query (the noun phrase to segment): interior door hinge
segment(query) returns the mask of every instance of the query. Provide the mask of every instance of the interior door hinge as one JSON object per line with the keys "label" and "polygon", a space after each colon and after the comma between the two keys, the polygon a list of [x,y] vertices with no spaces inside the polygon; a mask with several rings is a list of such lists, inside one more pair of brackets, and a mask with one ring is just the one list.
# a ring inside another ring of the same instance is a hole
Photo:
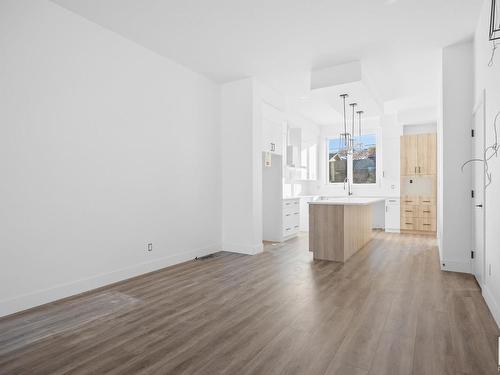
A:
{"label": "interior door hinge", "polygon": [[474,251],[471,251],[471,259],[474,259]]}
{"label": "interior door hinge", "polygon": [[471,129],[471,137],[475,137],[475,133],[474,129]]}

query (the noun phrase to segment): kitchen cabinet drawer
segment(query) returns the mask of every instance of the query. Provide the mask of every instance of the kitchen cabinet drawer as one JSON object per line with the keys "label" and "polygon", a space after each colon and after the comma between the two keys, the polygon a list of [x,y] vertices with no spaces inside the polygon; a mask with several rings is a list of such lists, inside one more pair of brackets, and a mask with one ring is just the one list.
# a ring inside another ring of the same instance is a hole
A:
{"label": "kitchen cabinet drawer", "polygon": [[401,223],[400,225],[402,230],[418,230],[418,219],[416,218],[406,218],[402,217],[401,219]]}
{"label": "kitchen cabinet drawer", "polygon": [[436,230],[436,219],[420,218],[418,224],[418,230],[422,231],[431,232],[435,232]]}
{"label": "kitchen cabinet drawer", "polygon": [[284,226],[294,226],[300,224],[300,216],[299,212],[292,212],[284,214],[283,219]]}
{"label": "kitchen cabinet drawer", "polygon": [[415,196],[403,196],[401,199],[401,205],[415,205],[419,204],[419,197]]}
{"label": "kitchen cabinet drawer", "polygon": [[284,200],[283,203],[283,212],[286,213],[291,213],[296,212],[300,210],[300,200],[296,199],[298,200]]}
{"label": "kitchen cabinet drawer", "polygon": [[434,206],[429,205],[425,205],[423,206],[419,206],[419,217],[429,219],[436,219],[436,207]]}
{"label": "kitchen cabinet drawer", "polygon": [[299,229],[299,224],[295,224],[297,225],[285,225],[283,229],[283,237],[287,237],[298,233]]}
{"label": "kitchen cabinet drawer", "polygon": [[410,205],[402,205],[401,208],[401,214],[403,218],[415,218],[419,217],[419,208],[418,206]]}
{"label": "kitchen cabinet drawer", "polygon": [[419,204],[424,205],[434,205],[436,204],[435,199],[434,197],[428,196],[420,196],[419,199]]}

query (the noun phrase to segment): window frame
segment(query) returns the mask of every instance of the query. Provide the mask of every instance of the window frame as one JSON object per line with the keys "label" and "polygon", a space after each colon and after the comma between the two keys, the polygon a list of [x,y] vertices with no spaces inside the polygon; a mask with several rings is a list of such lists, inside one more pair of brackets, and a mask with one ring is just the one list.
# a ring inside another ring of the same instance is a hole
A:
{"label": "window frame", "polygon": [[[354,169],[353,168],[353,159],[352,155],[348,155],[347,162],[347,177],[351,183],[352,186],[364,187],[368,188],[380,186],[381,180],[381,160],[380,133],[379,129],[368,129],[364,132],[366,136],[367,135],[375,134],[376,142],[375,141],[376,149],[376,153],[377,157],[376,162],[376,181],[373,183],[354,183],[353,178]],[[329,142],[334,139],[338,139],[338,135],[336,136],[327,136],[325,139],[325,150],[324,154],[325,166],[325,184],[329,186],[343,186],[344,182],[329,182]]]}

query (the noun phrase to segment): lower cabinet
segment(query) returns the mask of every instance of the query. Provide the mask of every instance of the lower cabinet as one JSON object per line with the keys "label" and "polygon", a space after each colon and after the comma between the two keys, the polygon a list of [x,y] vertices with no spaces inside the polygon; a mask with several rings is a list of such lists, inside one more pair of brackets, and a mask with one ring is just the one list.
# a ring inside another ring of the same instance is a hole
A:
{"label": "lower cabinet", "polygon": [[419,197],[405,197],[402,202],[400,213],[401,227],[402,230],[424,232],[436,232],[436,207],[434,198],[423,196]]}
{"label": "lower cabinet", "polygon": [[283,227],[282,226],[283,241],[294,236],[297,235],[300,229],[300,199],[284,199],[283,202],[283,221],[282,219]]}

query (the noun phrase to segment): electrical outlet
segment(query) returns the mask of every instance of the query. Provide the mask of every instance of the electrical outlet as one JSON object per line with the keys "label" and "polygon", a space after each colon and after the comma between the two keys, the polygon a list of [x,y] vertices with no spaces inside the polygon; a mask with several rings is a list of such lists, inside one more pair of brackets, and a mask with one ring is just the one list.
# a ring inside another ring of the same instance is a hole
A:
{"label": "electrical outlet", "polygon": [[152,243],[148,243],[147,248],[148,251],[152,251],[153,249],[153,244]]}

